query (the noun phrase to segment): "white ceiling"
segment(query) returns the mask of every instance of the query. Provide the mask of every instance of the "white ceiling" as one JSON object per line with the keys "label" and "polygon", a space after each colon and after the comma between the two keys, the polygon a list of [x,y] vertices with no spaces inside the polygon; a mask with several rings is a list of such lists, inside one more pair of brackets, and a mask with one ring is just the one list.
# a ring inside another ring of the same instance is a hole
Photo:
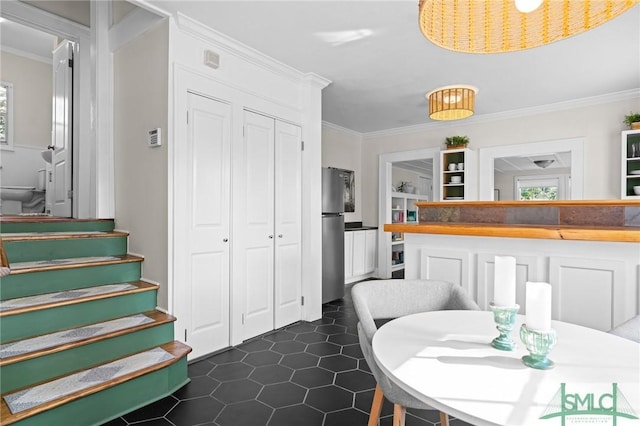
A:
{"label": "white ceiling", "polygon": [[[585,33],[545,46],[519,52],[487,55],[456,53],[437,47],[422,36],[417,24],[418,0],[360,1],[303,0],[289,1],[145,0],[149,4],[171,13],[180,12],[203,23],[303,72],[314,72],[333,81],[323,92],[323,120],[358,132],[365,133],[432,122],[427,116],[427,104],[423,94],[437,87],[459,83],[474,85],[480,89],[476,99],[476,116],[587,98],[640,88],[640,5],[619,17]],[[8,41],[2,23],[2,44]],[[43,43],[50,52],[50,41]],[[26,40],[25,36],[18,36],[17,41]]]}
{"label": "white ceiling", "polygon": [[427,123],[431,121],[427,116],[426,92],[441,86],[459,83],[474,85],[479,88],[476,104],[476,114],[489,114],[574,100],[640,88],[640,5],[617,18],[585,33],[545,46],[519,52],[486,55],[457,53],[439,48],[423,37],[418,26],[418,1],[240,1],[146,0],[151,4],[172,13],[180,12],[201,22],[303,72],[314,72],[334,82],[323,91],[323,120],[362,133]]}

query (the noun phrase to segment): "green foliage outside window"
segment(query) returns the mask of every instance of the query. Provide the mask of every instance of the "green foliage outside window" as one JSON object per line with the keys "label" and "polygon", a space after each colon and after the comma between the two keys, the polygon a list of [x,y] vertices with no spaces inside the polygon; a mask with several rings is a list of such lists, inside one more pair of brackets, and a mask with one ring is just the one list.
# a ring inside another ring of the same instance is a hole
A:
{"label": "green foliage outside window", "polygon": [[557,200],[558,192],[558,187],[521,187],[520,190],[520,200]]}

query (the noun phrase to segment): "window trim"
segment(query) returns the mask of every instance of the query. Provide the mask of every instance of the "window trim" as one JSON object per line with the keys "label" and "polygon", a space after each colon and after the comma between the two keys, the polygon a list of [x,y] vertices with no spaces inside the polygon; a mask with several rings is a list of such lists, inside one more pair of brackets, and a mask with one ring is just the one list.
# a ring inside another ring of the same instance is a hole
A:
{"label": "window trim", "polygon": [[13,118],[14,112],[14,95],[13,84],[9,82],[4,81],[0,81],[0,85],[6,89],[7,95],[7,107],[5,128],[6,138],[5,142],[0,142],[0,149],[14,151],[14,140],[13,136],[14,132]]}
{"label": "window trim", "polygon": [[549,185],[535,185],[539,182],[556,181],[558,190],[557,195],[557,200],[569,199],[567,196],[571,194],[569,186],[570,186],[570,176],[566,174],[544,174],[542,175],[527,175],[529,176],[522,175],[514,176],[514,183],[513,187],[514,193],[514,200],[520,201],[520,188],[522,183],[531,183],[533,184],[527,186],[551,186]]}

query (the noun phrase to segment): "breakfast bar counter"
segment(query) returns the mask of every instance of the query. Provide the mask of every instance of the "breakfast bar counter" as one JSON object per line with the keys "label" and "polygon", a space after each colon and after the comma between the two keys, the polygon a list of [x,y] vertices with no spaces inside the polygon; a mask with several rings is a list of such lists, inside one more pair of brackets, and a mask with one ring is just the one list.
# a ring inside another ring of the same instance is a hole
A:
{"label": "breakfast bar counter", "polygon": [[640,243],[640,227],[601,227],[534,225],[500,224],[470,223],[430,223],[408,224],[385,224],[384,228],[385,232],[394,232],[424,234],[457,235],[493,237],[543,239],[568,240],[599,241],[632,242]]}
{"label": "breakfast bar counter", "polygon": [[552,285],[552,314],[555,319],[607,331],[640,313],[640,203],[636,200],[582,200],[578,201],[476,202],[418,202],[418,223],[396,223],[384,225],[384,232],[393,232],[396,239],[402,242],[404,275],[405,279],[432,279],[450,281],[464,287],[483,309],[488,309],[493,298],[494,256],[512,256],[516,258],[516,298],[523,314],[525,287],[527,281],[544,281]]}

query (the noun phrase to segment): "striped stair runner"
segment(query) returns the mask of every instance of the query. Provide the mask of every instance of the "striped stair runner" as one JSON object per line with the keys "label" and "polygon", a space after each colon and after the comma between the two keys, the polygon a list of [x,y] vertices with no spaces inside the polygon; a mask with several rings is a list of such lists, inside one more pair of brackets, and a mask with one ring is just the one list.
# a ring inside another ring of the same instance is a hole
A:
{"label": "striped stair runner", "polygon": [[186,357],[191,348],[174,340],[173,323],[176,318],[155,309],[158,286],[139,279],[143,258],[126,254],[128,233],[113,231],[113,220],[80,220],[39,217],[10,218],[0,215],[0,246],[10,265],[10,274],[0,279],[0,425],[56,425],[60,424],[99,425],[169,395],[188,382]]}

